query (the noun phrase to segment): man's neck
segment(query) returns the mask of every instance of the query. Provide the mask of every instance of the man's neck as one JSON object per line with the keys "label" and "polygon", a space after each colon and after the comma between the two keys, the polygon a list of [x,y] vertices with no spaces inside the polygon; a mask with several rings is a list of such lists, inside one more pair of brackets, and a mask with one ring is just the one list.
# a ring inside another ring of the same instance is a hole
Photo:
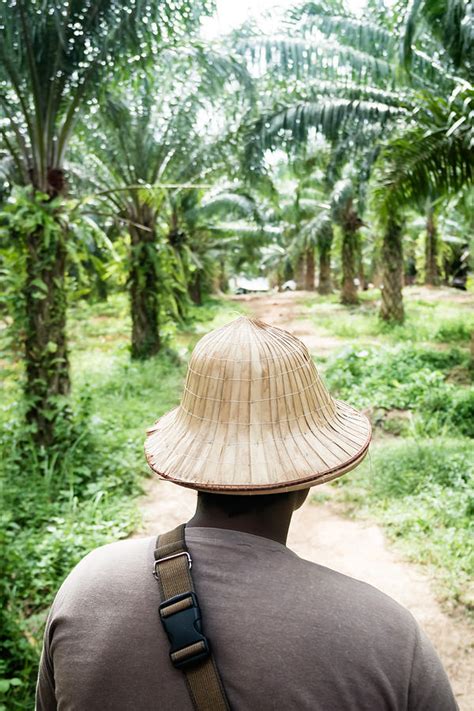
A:
{"label": "man's neck", "polygon": [[292,507],[282,497],[282,501],[260,509],[236,513],[230,512],[218,506],[213,506],[207,499],[205,504],[199,499],[195,515],[187,522],[187,527],[207,527],[227,529],[264,537],[286,545],[288,531],[293,511]]}

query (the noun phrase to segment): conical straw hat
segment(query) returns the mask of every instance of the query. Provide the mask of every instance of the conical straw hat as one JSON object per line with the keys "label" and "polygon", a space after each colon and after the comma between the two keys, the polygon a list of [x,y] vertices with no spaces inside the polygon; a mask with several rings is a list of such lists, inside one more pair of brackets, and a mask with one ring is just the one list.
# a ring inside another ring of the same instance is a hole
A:
{"label": "conical straw hat", "polygon": [[325,387],[305,345],[286,331],[246,317],[241,317],[203,337],[196,346],[190,360],[185,387],[180,405],[163,416],[147,432],[145,450],[149,466],[163,478],[187,487],[217,493],[249,494],[270,493],[306,488],[335,478],[357,466],[366,455],[371,437],[371,427],[367,418],[346,403],[333,399]]}

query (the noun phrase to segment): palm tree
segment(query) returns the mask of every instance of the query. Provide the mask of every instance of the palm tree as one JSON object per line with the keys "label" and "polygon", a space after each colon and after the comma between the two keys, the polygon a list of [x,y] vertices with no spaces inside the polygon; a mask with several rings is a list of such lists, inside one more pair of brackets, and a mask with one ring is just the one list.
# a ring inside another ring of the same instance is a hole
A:
{"label": "palm tree", "polygon": [[358,213],[355,203],[354,188],[353,182],[349,179],[344,179],[335,184],[331,202],[331,208],[333,219],[340,227],[342,235],[342,279],[341,300],[342,304],[351,305],[358,303],[357,287],[355,282],[356,276],[356,259],[358,250],[357,237],[357,232],[364,224]]}
{"label": "palm tree", "polygon": [[[163,38],[169,43],[196,25],[199,11],[204,11],[205,3],[177,0],[160,2],[129,0],[81,0],[75,3],[32,0],[0,3],[0,135],[4,150],[10,155],[22,184],[29,187],[30,204],[27,219],[20,230],[26,256],[26,270],[23,296],[25,303],[24,331],[25,343],[27,417],[40,443],[47,444],[54,440],[56,418],[70,386],[66,334],[66,309],[65,278],[67,259],[67,232],[64,226],[62,198],[67,190],[66,164],[69,145],[78,117],[93,105],[102,86],[112,78],[121,60],[131,70],[133,64],[153,55]],[[50,227],[55,223],[58,229],[45,229],[41,216],[47,213]]]}
{"label": "palm tree", "polygon": [[181,237],[177,256],[183,264],[190,297],[195,304],[200,305],[205,291],[211,290],[216,280],[220,289],[225,290],[225,263],[236,248],[241,255],[247,253],[249,241],[252,249],[262,244],[264,237],[264,217],[257,199],[243,184],[232,183],[227,186],[223,184],[206,192],[198,191],[184,191],[168,194],[175,208],[171,213],[174,217],[174,222]]}
{"label": "palm tree", "polygon": [[[294,34],[288,38],[274,37],[247,39],[244,46],[252,51],[256,60],[264,54],[268,74],[272,71],[286,90],[288,78],[295,74],[297,90],[285,91],[283,102],[277,98],[273,106],[264,106],[248,133],[247,157],[257,165],[265,150],[280,147],[292,151],[296,145],[306,145],[314,131],[321,133],[331,145],[334,158],[332,184],[340,177],[343,163],[350,156],[358,177],[357,193],[361,183],[367,183],[382,140],[399,122],[408,120],[413,99],[411,87],[398,88],[395,63],[397,44],[388,28],[368,18],[347,17],[339,3],[333,2],[322,5],[307,3],[292,13],[291,30]],[[339,183],[333,197],[333,215],[342,232],[342,254],[343,274],[341,299],[345,303],[357,303],[357,291],[354,281],[357,271],[356,262],[360,260],[360,239],[357,233],[363,223],[356,205],[356,189],[347,180]],[[424,61],[424,72],[428,70]]]}
{"label": "palm tree", "polygon": [[404,319],[404,309],[402,296],[403,274],[402,220],[392,212],[385,223],[384,228],[382,248],[383,280],[381,294],[380,318],[385,321],[402,323]]}
{"label": "palm tree", "polygon": [[[247,37],[242,45],[256,60],[264,59],[266,75],[274,76],[277,86],[283,86],[282,99],[273,106],[263,106],[247,153],[258,156],[259,151],[278,145],[306,142],[311,129],[320,131],[333,143],[344,142],[351,155],[362,150],[373,153],[371,165],[388,137],[405,133],[407,137],[400,159],[386,175],[381,190],[387,199],[385,206],[378,202],[380,215],[385,223],[396,224],[400,200],[417,184],[428,192],[434,180],[444,182],[451,189],[464,183],[472,171],[472,118],[467,116],[472,94],[466,67],[472,67],[472,36],[468,33],[467,11],[460,0],[453,0],[448,11],[445,5],[434,0],[417,0],[412,5],[408,25],[413,29],[421,16],[432,31],[431,35],[424,32],[420,46],[413,45],[413,32],[404,49],[409,48],[411,73],[404,78],[399,69],[400,21],[397,10],[380,13],[373,8],[361,18],[348,16],[340,2],[306,3],[291,12],[290,37]],[[447,50],[465,76],[461,87],[453,75],[439,46],[440,35],[447,42],[450,35],[442,30],[443,21],[455,30]],[[385,249],[385,253],[401,258],[401,249]],[[384,281],[388,290],[394,282],[387,270]],[[392,312],[395,321],[404,310],[398,307]],[[384,238],[388,239],[397,231],[384,229]],[[432,164],[437,160],[441,164],[433,177]],[[388,160],[385,150],[379,161],[381,167]],[[454,91],[449,107],[443,97]],[[396,290],[389,302],[401,297],[401,290]],[[429,150],[436,145],[441,149],[437,156]],[[289,76],[297,90],[289,89]],[[383,316],[388,318],[387,301]]]}
{"label": "palm tree", "polygon": [[[100,114],[98,130],[90,141],[92,155],[100,160],[101,166],[96,166],[96,182],[110,187],[102,193],[118,219],[127,226],[130,237],[129,283],[132,325],[131,352],[133,358],[146,358],[158,353],[160,346],[160,314],[168,307],[176,318],[184,318],[187,309],[188,277],[199,279],[200,271],[192,261],[186,260],[184,246],[191,232],[196,232],[196,226],[192,224],[192,211],[199,194],[196,184],[209,179],[224,162],[226,145],[225,129],[222,135],[207,137],[202,116],[212,98],[216,110],[216,98],[230,79],[237,80],[244,93],[251,85],[245,70],[230,54],[217,48],[210,49],[198,41],[164,53],[153,69],[153,75],[139,74],[115,96],[109,95]],[[189,219],[183,232],[183,214]],[[163,269],[164,262],[168,263],[169,269]]]}
{"label": "palm tree", "polygon": [[320,209],[316,215],[303,226],[302,233],[311,235],[314,241],[318,255],[318,283],[317,290],[320,295],[326,295],[332,293],[331,266],[331,252],[334,234],[330,210],[328,204],[327,208]]}
{"label": "palm tree", "polygon": [[[424,204],[426,212],[426,283],[437,284],[439,278],[437,262],[437,235],[435,217],[435,203],[439,205],[439,200],[454,195],[472,183],[474,175],[474,121],[470,107],[474,98],[474,88],[470,80],[474,64],[474,36],[471,32],[468,5],[458,0],[442,3],[431,0],[415,0],[407,12],[402,40],[402,56],[408,75],[412,77],[416,68],[416,57],[423,48],[429,47],[432,55],[439,59],[433,63],[439,82],[426,82],[416,101],[417,107],[416,122],[400,128],[396,136],[389,141],[380,155],[374,193],[377,209],[387,224],[387,216],[413,204]],[[392,231],[388,229],[385,233],[387,240]],[[397,220],[389,219],[390,224],[395,225]]]}
{"label": "palm tree", "polygon": [[160,298],[175,287],[169,283],[169,277],[163,274],[160,256],[165,256],[167,236],[170,245],[174,248],[179,237],[177,226],[171,222],[168,228],[168,189],[159,187],[163,184],[186,183],[199,176],[202,160],[200,139],[195,127],[197,106],[193,96],[181,97],[178,109],[172,109],[170,102],[158,101],[158,96],[148,82],[142,80],[130,95],[124,94],[120,97],[109,96],[101,113],[101,131],[97,132],[91,141],[92,160],[101,164],[96,166],[96,183],[109,186],[102,194],[102,201],[107,202],[109,212],[125,226],[130,238],[128,281],[132,324],[131,353],[133,358],[148,358],[160,350]]}

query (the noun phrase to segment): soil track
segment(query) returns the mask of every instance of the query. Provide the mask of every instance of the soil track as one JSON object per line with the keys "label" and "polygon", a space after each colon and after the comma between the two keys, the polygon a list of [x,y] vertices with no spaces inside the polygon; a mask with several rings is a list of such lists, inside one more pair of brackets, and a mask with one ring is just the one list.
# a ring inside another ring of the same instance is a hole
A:
{"label": "soil track", "polygon": [[[391,596],[410,610],[430,637],[442,660],[452,683],[461,711],[471,711],[474,707],[474,689],[472,665],[472,651],[474,647],[474,629],[464,618],[448,616],[442,609],[435,596],[425,571],[405,561],[389,547],[380,528],[371,522],[349,520],[341,515],[330,502],[319,505],[307,502],[295,515],[290,530],[288,545],[302,557],[322,564],[369,583]],[[303,340],[313,354],[326,355],[344,345],[344,340],[319,333],[313,322],[301,316],[302,307],[298,303],[304,295],[300,292],[258,296],[234,297],[240,302],[244,302],[249,313],[268,322],[285,328]],[[168,529],[189,518],[195,508],[195,493],[160,480],[150,480],[149,491],[142,504],[144,525],[139,535],[151,535]]]}

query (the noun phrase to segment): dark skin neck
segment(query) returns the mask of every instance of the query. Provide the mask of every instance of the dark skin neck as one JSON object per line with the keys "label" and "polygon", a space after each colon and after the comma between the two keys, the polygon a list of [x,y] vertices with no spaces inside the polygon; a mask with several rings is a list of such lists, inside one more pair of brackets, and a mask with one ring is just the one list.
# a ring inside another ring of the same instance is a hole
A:
{"label": "dark skin neck", "polygon": [[293,513],[303,504],[309,492],[309,489],[282,494],[249,496],[241,496],[206,494],[199,492],[195,515],[187,523],[187,527],[208,527],[234,530],[259,536],[273,540],[286,546],[288,531]]}

